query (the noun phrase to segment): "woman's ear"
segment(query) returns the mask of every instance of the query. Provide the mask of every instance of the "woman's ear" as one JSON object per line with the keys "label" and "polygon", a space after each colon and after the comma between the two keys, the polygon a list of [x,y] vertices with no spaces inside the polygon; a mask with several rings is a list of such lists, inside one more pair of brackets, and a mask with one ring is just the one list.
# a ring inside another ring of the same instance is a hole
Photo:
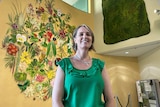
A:
{"label": "woman's ear", "polygon": [[74,43],[76,43],[76,39],[74,37],[73,41],[74,39]]}

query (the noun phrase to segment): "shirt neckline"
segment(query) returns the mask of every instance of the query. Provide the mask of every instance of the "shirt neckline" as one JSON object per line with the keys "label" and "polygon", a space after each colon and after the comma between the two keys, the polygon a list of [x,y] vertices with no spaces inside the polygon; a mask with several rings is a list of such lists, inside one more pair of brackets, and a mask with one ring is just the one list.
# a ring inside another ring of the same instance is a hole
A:
{"label": "shirt neckline", "polygon": [[86,71],[90,70],[93,66],[94,58],[90,58],[92,59],[92,65],[87,69],[79,69],[73,66],[71,59],[71,57],[68,58],[68,59],[72,67],[76,70],[82,71]]}

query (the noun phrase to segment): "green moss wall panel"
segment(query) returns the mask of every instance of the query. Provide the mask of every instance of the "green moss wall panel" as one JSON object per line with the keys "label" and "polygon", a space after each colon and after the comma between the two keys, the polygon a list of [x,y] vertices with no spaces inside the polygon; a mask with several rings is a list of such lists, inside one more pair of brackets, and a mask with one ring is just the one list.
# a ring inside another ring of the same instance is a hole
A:
{"label": "green moss wall panel", "polygon": [[150,31],[150,24],[146,10],[145,4],[143,0],[102,0],[102,7],[104,19],[103,21],[104,39],[104,43],[107,44],[112,44],[120,42],[128,39],[142,36],[148,34]]}

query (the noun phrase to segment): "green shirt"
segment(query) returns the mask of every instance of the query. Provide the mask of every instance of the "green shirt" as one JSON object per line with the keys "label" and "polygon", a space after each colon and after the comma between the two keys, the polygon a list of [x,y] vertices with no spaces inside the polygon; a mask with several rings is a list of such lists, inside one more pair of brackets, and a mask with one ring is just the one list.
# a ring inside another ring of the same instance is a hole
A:
{"label": "green shirt", "polygon": [[102,100],[102,94],[104,90],[104,82],[101,73],[104,66],[104,62],[98,59],[94,58],[92,58],[92,65],[89,69],[85,70],[81,70],[74,68],[69,58],[64,58],[58,63],[61,67],[63,70],[65,74],[64,85],[64,96],[63,103],[65,107],[104,107],[105,103]]}

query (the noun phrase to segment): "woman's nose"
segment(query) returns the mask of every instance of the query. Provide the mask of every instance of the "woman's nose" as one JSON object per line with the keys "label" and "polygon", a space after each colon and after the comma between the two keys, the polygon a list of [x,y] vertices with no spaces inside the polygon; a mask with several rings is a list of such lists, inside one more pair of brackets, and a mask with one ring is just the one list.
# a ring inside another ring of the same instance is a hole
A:
{"label": "woman's nose", "polygon": [[87,37],[87,34],[85,33],[84,32],[83,37]]}

